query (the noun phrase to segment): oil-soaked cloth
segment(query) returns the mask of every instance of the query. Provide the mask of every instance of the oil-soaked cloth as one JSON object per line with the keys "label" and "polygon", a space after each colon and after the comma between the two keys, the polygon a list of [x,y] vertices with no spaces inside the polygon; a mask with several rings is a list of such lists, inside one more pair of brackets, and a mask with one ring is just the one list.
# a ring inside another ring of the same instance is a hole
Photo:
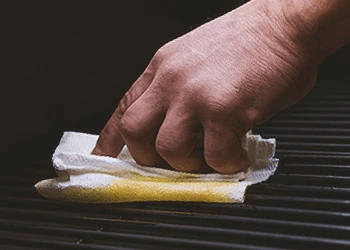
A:
{"label": "oil-soaked cloth", "polygon": [[245,193],[248,186],[267,180],[275,171],[278,165],[278,159],[274,158],[276,143],[275,139],[263,139],[258,135],[247,134],[242,141],[243,147],[247,149],[251,162],[249,169],[235,174],[221,174],[217,173],[203,174],[194,174],[181,172],[153,167],[142,166],[136,163],[125,146],[117,158],[102,156],[90,155],[99,136],[95,135],[73,132],[65,132],[53,155],[53,165],[59,177],[41,181],[34,186],[41,195],[49,199],[83,203],[108,203],[142,201],[165,201],[222,202],[227,203],[244,202]]}

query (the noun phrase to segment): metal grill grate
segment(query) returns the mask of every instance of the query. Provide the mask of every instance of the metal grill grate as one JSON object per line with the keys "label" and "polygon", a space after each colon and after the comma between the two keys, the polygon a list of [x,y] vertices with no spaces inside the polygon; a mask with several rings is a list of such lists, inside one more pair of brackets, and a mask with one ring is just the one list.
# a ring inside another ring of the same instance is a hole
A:
{"label": "metal grill grate", "polygon": [[53,248],[86,249],[248,249],[318,249],[323,248],[350,249],[350,143],[350,100],[348,91],[315,91],[299,104],[281,113],[266,124],[255,129],[255,133],[259,133],[266,137],[276,137],[278,141],[277,154],[281,161],[278,171],[271,179],[264,183],[249,188],[245,204],[157,203],[142,203],[103,205],[84,205],[64,203],[46,200],[40,197],[32,187],[37,181],[54,175],[49,162],[35,163],[18,166],[10,166],[14,171],[0,177],[0,243],[4,249],[49,249]]}

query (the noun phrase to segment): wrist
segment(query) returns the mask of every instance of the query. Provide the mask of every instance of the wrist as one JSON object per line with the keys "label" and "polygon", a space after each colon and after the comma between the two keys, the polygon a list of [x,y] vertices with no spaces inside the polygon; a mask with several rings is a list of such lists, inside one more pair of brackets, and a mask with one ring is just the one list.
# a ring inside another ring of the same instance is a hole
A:
{"label": "wrist", "polygon": [[284,35],[307,55],[311,61],[319,63],[332,53],[350,41],[350,1],[346,0],[296,0],[276,1],[260,0],[263,7],[273,21],[278,24]]}

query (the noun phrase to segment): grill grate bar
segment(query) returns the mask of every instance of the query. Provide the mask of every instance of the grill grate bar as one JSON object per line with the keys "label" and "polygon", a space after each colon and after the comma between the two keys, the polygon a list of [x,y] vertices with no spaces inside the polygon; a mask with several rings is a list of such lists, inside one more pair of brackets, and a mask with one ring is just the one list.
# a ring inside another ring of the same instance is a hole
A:
{"label": "grill grate bar", "polygon": [[107,246],[91,244],[87,245],[88,244],[77,244],[76,242],[72,242],[68,243],[61,240],[51,240],[43,239],[42,235],[30,235],[29,238],[27,234],[11,233],[4,231],[0,231],[0,241],[3,246],[7,248],[10,245],[18,245],[26,248],[29,247],[39,247],[45,249],[68,249],[91,250],[130,250],[135,249],[135,246],[129,248],[116,246]]}
{"label": "grill grate bar", "polygon": [[93,205],[75,204],[45,200],[38,195],[33,186],[39,180],[56,176],[50,165],[46,161],[24,164],[12,168],[4,175],[0,176],[0,245],[29,246],[45,249],[67,248],[72,249],[149,249],[151,245],[153,249],[279,249],[321,249],[325,248],[350,249],[350,148],[349,144],[350,134],[350,89],[345,89],[345,84],[341,90],[316,90],[296,106],[282,112],[267,123],[254,129],[254,132],[266,137],[276,137],[278,145],[276,154],[280,161],[280,165],[275,175],[267,181],[249,188],[245,204],[176,203],[172,202],[155,203],[135,203],[107,205]]}
{"label": "grill grate bar", "polygon": [[350,129],[346,128],[323,128],[313,127],[309,128],[305,127],[292,127],[286,124],[285,126],[277,127],[269,127],[265,125],[259,127],[254,129],[255,133],[260,134],[264,134],[262,135],[268,134],[276,136],[279,140],[279,136],[286,134],[294,133],[297,135],[329,135],[336,135],[345,136],[350,135]]}
{"label": "grill grate bar", "polygon": [[323,114],[330,114],[328,113],[337,114],[341,114],[350,112],[350,107],[320,107],[316,106],[308,107],[307,106],[303,107],[295,106],[285,111],[278,116],[280,116],[282,115],[299,113],[301,115],[310,112],[310,114],[314,114],[319,112]]}
{"label": "grill grate bar", "polygon": [[[180,240],[162,236],[141,235],[133,233],[107,232],[65,228],[54,228],[38,224],[35,228],[28,224],[21,222],[6,221],[2,220],[1,223],[1,228],[13,231],[26,231],[31,228],[32,233],[66,236],[69,237],[90,238],[94,240],[105,240],[110,241],[128,239],[132,238],[139,241],[151,241],[155,243],[159,246],[160,242],[166,245],[176,244],[177,245],[210,248],[225,248],[234,247],[236,243],[228,245],[217,245],[217,242],[192,240],[186,239],[187,240],[180,239]],[[280,246],[280,242],[287,242],[294,245],[303,244],[312,247],[332,246],[349,247],[350,242],[339,239],[323,238],[298,236],[283,234],[249,231],[233,229],[216,229],[193,226],[177,225],[177,229],[188,235],[194,232],[198,235],[202,235],[206,236],[206,239],[218,239],[216,240],[228,239],[240,242],[250,240],[253,236],[256,240],[255,245],[259,245],[271,239],[270,246]],[[174,229],[173,225],[165,224],[152,226],[154,227],[151,227],[159,232],[170,232]],[[240,243],[237,247],[243,247]]]}
{"label": "grill grate bar", "polygon": [[[172,204],[171,206],[175,209],[177,213],[185,213],[196,214],[200,213],[205,214],[208,216],[214,216],[215,214],[226,215],[236,215],[248,217],[262,217],[267,219],[280,220],[284,220],[287,218],[297,221],[303,221],[314,222],[333,225],[335,224],[344,225],[348,225],[350,221],[349,213],[329,210],[316,210],[312,208],[286,208],[282,206],[276,207],[264,205],[251,205],[247,204],[248,205],[238,206],[233,205],[229,206],[205,206],[201,205],[197,206],[193,204],[180,204]],[[83,206],[77,206],[73,208],[62,207],[62,209],[58,211],[56,207],[45,203],[38,202],[42,208],[39,210],[34,208],[35,214],[31,214],[31,219],[36,219],[38,216],[40,221],[42,215],[46,220],[45,213],[40,216],[42,210],[47,209],[51,211],[61,212],[64,211],[59,218],[64,221],[66,220],[70,221],[76,219],[76,214],[83,210],[93,215],[97,218],[101,218],[101,211],[91,208],[87,209]],[[109,207],[105,207],[102,209],[104,216],[115,216],[113,222],[120,221],[125,221],[126,219],[119,214],[120,210],[123,215],[125,209],[130,209],[143,213],[143,210],[152,210],[156,213],[160,210],[167,209],[170,205],[161,206],[157,205],[152,205],[144,206],[143,204],[143,208],[131,206],[118,209],[114,209]],[[28,204],[28,209],[33,209],[34,200],[32,202],[25,200],[25,202],[7,200],[8,207],[2,207],[2,213],[8,218],[13,215],[7,213],[16,205],[21,205]],[[146,215],[139,223],[149,223]],[[217,212],[218,208],[226,208],[228,211]],[[181,224],[182,222],[180,218],[175,224]],[[258,210],[260,214],[255,214]],[[217,227],[214,225],[206,225],[211,226]],[[317,216],[322,216],[321,219]],[[23,219],[26,218],[24,214]],[[186,221],[182,223],[187,223]]]}
{"label": "grill grate bar", "polygon": [[307,106],[332,107],[350,107],[350,101],[335,100],[327,101],[314,100],[310,99],[305,99],[305,100],[299,103],[298,106],[300,107]]}
{"label": "grill grate bar", "polygon": [[318,128],[318,127],[327,128],[349,128],[350,122],[350,121],[338,120],[308,120],[304,119],[300,120],[294,119],[278,118],[274,118],[269,121],[269,125],[270,127],[279,126],[283,126],[286,124],[290,125],[306,127],[310,127],[310,126]]}
{"label": "grill grate bar", "polygon": [[259,218],[255,218],[233,215],[215,215],[195,213],[188,213],[161,211],[156,211],[145,209],[120,209],[114,210],[115,215],[93,217],[77,212],[64,212],[55,211],[54,214],[44,210],[32,209],[6,208],[0,207],[0,212],[7,219],[11,218],[16,219],[28,219],[36,221],[46,221],[58,223],[69,223],[98,226],[104,228],[112,228],[118,224],[122,224],[126,222],[132,222],[138,226],[145,223],[151,224],[158,223],[172,224],[174,230],[178,230],[176,224],[201,226],[217,228],[230,228],[239,226],[239,229],[246,230],[262,231],[266,232],[268,227],[269,232],[281,233],[283,232],[296,235],[319,236],[347,240],[350,232],[350,227],[343,225],[296,221]]}
{"label": "grill grate bar", "polygon": [[290,113],[284,113],[275,118],[272,118],[272,120],[275,119],[277,120],[282,119],[288,119],[292,118],[294,120],[301,120],[305,121],[308,120],[323,119],[321,120],[327,119],[336,120],[334,119],[341,120],[350,120],[350,116],[349,113],[343,113],[345,114],[335,112],[331,113],[332,114],[326,112],[322,113],[294,113],[288,112]]}
{"label": "grill grate bar", "polygon": [[[17,207],[21,207],[21,205],[26,204],[28,209],[31,208],[37,212],[39,212],[43,209],[35,210],[39,204],[40,207],[49,209],[51,211],[57,210],[57,203],[43,201],[39,199],[25,198],[20,197],[16,198],[10,197],[6,197],[2,199],[4,205],[1,206],[3,211],[7,211]],[[225,207],[231,210],[221,214],[226,214],[230,215],[232,209],[233,211],[245,209],[244,211],[253,211],[263,209],[261,210],[268,211],[265,209],[269,208],[269,211],[285,211],[285,209],[280,210],[281,203],[279,206],[270,206],[253,204],[245,206],[230,205]],[[311,213],[312,210],[315,213],[321,213],[324,215],[335,216],[340,216],[341,220],[346,221],[349,216],[348,211],[336,213],[330,210],[320,210],[320,208],[315,209],[313,206],[309,209],[295,209],[289,210],[299,214],[304,213]],[[62,206],[60,210],[68,212],[75,212],[83,210],[96,214],[98,217],[100,212],[95,206],[90,207],[90,206],[79,205],[81,206]],[[176,212],[189,211],[187,207],[193,207],[193,210],[201,211],[203,207],[202,203],[200,206],[191,203],[186,205]],[[149,207],[142,203],[135,206],[131,206],[120,208],[123,212],[125,208],[135,209],[144,209]],[[109,214],[120,210],[115,208],[114,210],[109,207],[104,207],[103,209],[105,213]],[[201,212],[203,213],[216,215],[218,213],[215,209],[211,210]],[[182,207],[177,204],[169,203],[174,207]],[[158,210],[162,210],[162,207],[163,206],[156,206]],[[217,205],[214,207],[217,208],[221,206]],[[222,209],[226,206],[221,205]],[[203,206],[207,209],[208,209],[208,206]],[[255,217],[264,217],[258,215]],[[88,206],[91,209],[87,209]],[[162,215],[162,211],[158,211],[161,213]],[[277,215],[276,213],[271,215]],[[156,212],[156,208],[154,212]]]}
{"label": "grill grate bar", "polygon": [[[309,141],[316,142],[320,142],[325,145],[327,146],[329,143],[334,142],[341,142],[345,143],[350,141],[350,136],[346,136],[326,135],[307,135],[289,134],[282,134],[284,135],[279,135],[278,140],[279,138],[279,142],[283,142],[287,141],[289,142],[298,141],[304,141],[308,142]],[[266,137],[274,137],[277,135],[269,134],[265,134]]]}
{"label": "grill grate bar", "polygon": [[[133,246],[127,247],[123,247],[119,246],[123,244],[123,242],[118,241],[118,247],[114,245],[112,246],[93,244],[89,242],[68,243],[60,241],[46,240],[41,239],[43,235],[36,235],[36,239],[29,239],[24,236],[20,237],[15,234],[14,236],[0,235],[0,241],[4,243],[11,244],[21,245],[26,246],[30,246],[41,247],[45,249],[62,249],[66,248],[71,249],[98,250],[120,250],[143,249],[149,249],[149,247],[136,246],[141,244],[136,242],[140,239],[132,239],[132,242],[134,242]],[[216,250],[217,249],[233,249],[256,250],[276,250],[279,248],[240,244],[235,243],[225,244],[221,243],[209,244],[205,245],[204,243],[195,245],[193,241],[191,245],[182,245],[180,249],[193,249],[193,247],[201,247],[201,249],[213,249],[214,246]],[[172,250],[173,249],[179,249],[171,244],[166,246],[166,249]],[[152,245],[152,249],[164,249],[164,245],[163,248]],[[181,240],[179,240],[176,245],[181,245]],[[115,243],[117,238],[115,238],[114,241]],[[3,232],[0,231],[0,233],[5,233]],[[105,242],[100,242],[102,244]]]}

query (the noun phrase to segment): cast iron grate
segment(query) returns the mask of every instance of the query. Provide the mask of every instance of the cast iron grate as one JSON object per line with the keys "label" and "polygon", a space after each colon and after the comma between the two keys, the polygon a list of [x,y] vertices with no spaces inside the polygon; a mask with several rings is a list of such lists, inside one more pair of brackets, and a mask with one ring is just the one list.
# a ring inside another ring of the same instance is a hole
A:
{"label": "cast iron grate", "polygon": [[336,249],[350,249],[350,104],[349,91],[341,89],[336,91],[316,90],[297,105],[281,113],[266,124],[255,129],[255,132],[267,137],[276,137],[278,141],[277,154],[281,161],[277,173],[267,182],[251,187],[247,193],[247,198],[245,204],[155,203],[140,203],[105,205],[79,205],[46,200],[38,195],[33,186],[39,180],[54,176],[49,162],[36,162],[18,166],[7,166],[15,170],[0,176],[0,246],[4,249],[189,249]]}

